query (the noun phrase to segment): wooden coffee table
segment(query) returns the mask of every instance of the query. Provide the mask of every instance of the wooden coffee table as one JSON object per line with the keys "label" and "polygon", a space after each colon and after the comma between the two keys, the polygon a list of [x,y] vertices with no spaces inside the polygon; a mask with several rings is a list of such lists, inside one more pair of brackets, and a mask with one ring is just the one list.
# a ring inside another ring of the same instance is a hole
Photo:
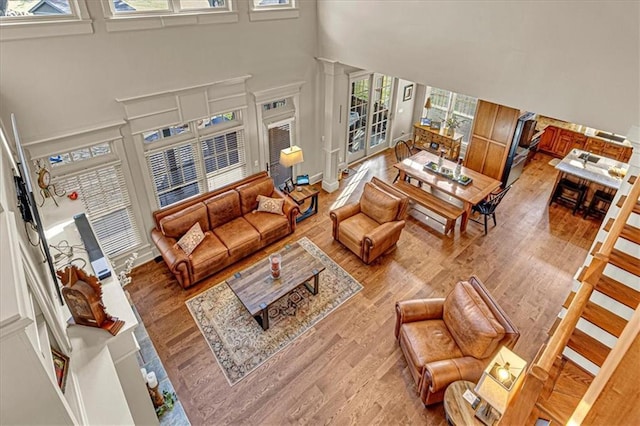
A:
{"label": "wooden coffee table", "polygon": [[[281,263],[282,267],[280,279],[271,278],[270,265],[268,257],[229,278],[225,281],[248,311],[266,331],[269,327],[268,310],[269,306],[301,285],[305,285],[313,295],[317,295],[319,283],[319,275],[326,267],[297,243],[292,243],[279,252],[282,257]],[[308,283],[313,278],[313,287]]]}

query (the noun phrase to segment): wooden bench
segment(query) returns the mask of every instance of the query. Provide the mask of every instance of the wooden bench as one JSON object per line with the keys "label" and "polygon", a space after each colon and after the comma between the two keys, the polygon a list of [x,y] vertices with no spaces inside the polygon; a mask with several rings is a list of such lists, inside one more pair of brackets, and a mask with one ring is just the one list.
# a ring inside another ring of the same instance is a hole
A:
{"label": "wooden bench", "polygon": [[446,222],[444,232],[445,236],[454,229],[457,218],[461,216],[464,212],[463,208],[452,204],[422,189],[404,181],[398,181],[392,185],[406,195],[413,201],[431,211],[445,218]]}

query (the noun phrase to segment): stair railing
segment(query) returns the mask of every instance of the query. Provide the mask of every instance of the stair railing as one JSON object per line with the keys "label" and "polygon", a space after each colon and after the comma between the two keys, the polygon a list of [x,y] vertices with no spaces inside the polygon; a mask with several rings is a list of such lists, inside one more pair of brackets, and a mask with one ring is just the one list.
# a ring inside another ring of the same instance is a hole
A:
{"label": "stair railing", "polygon": [[631,188],[622,206],[598,252],[594,254],[581,282],[581,285],[558,326],[540,354],[528,370],[519,394],[511,401],[499,423],[506,425],[521,425],[526,423],[548,378],[555,360],[560,356],[576,326],[593,291],[596,287],[609,260],[610,255],[640,196],[640,178],[637,178]]}

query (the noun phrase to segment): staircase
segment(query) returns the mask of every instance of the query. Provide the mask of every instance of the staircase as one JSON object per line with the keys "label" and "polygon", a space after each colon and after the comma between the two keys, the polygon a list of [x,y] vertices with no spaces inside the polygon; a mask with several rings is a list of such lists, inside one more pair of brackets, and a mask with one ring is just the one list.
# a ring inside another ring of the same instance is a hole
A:
{"label": "staircase", "polygon": [[[637,328],[640,299],[640,180],[636,178],[640,170],[640,155],[636,144],[628,174],[617,193],[583,266],[577,271],[572,291],[567,298],[552,330],[549,342],[542,347],[527,373],[520,394],[509,407],[501,420],[501,424],[533,424],[539,417],[548,420],[553,424],[565,424],[576,419],[584,419],[592,405],[582,402],[587,394],[589,398],[597,397],[602,390],[602,381],[607,381],[615,367],[612,360],[620,360],[621,350],[626,350],[637,334]],[[602,370],[607,377],[597,377]]]}

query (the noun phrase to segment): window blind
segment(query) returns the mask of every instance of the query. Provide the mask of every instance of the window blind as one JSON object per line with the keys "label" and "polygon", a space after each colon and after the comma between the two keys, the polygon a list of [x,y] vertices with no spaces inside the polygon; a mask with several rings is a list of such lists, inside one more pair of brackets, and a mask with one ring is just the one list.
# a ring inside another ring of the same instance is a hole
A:
{"label": "window blind", "polygon": [[108,256],[114,256],[126,251],[140,244],[140,234],[133,216],[130,199],[121,165],[117,163],[70,175],[62,176],[54,180],[56,185],[69,193],[74,191],[78,193],[79,199],[84,205],[87,216],[95,231],[101,246]]}
{"label": "window blind", "polygon": [[208,190],[213,190],[234,182],[239,180],[247,176],[244,133],[242,129],[202,139],[200,144],[206,176]]}
{"label": "window blind", "polygon": [[289,148],[291,145],[291,128],[292,121],[289,121],[280,125],[272,127],[268,129],[269,141],[269,154],[270,174],[273,179],[276,186],[283,184],[287,178],[292,178],[292,169],[289,167],[284,167],[279,163],[280,153],[282,149]]}
{"label": "window blind", "polygon": [[146,156],[159,207],[164,207],[200,193],[200,158],[197,153],[195,140],[190,142],[166,149],[149,152]]}

